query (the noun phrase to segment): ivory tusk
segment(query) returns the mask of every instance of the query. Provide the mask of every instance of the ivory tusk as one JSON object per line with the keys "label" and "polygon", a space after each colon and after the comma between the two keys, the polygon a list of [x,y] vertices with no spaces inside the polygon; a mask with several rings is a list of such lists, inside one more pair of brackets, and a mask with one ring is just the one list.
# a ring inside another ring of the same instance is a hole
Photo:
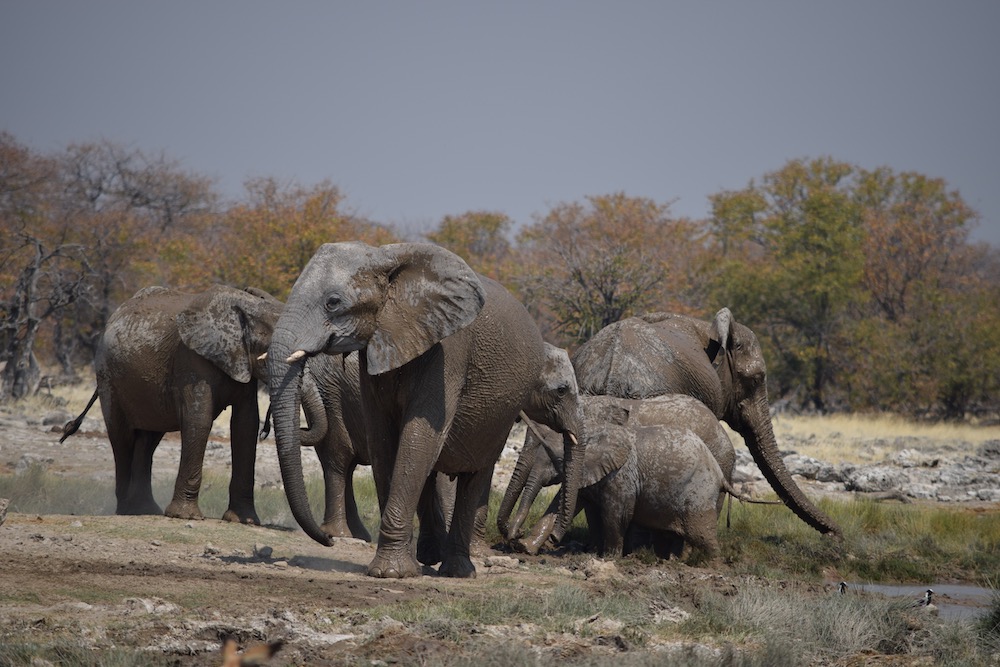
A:
{"label": "ivory tusk", "polygon": [[296,362],[306,356],[307,353],[303,350],[297,350],[290,355],[285,361],[290,364]]}
{"label": "ivory tusk", "polygon": [[257,361],[258,361],[262,362],[266,360],[267,356],[267,352],[263,353],[257,357]]}
{"label": "ivory tusk", "polygon": [[571,431],[568,435],[570,440],[575,447],[579,444],[578,441],[577,437]]}

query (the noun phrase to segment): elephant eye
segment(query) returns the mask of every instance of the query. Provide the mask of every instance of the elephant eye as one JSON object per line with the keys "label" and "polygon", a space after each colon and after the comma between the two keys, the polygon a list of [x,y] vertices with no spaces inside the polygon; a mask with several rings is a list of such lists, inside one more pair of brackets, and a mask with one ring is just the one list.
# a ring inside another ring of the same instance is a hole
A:
{"label": "elephant eye", "polygon": [[341,304],[341,299],[336,295],[328,295],[325,305],[325,309],[329,312],[333,312],[339,308]]}
{"label": "elephant eye", "polygon": [[568,393],[569,389],[568,385],[560,385],[557,389],[557,394],[559,397],[563,397]]}

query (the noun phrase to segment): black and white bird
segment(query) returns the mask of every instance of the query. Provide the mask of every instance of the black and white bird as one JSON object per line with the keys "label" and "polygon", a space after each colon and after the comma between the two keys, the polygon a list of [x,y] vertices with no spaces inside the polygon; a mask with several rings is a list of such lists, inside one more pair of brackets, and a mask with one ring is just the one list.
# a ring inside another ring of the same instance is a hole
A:
{"label": "black and white bird", "polygon": [[845,581],[841,581],[838,588],[839,590],[839,594],[841,595],[845,595],[847,590],[848,585]]}
{"label": "black and white bird", "polygon": [[932,597],[934,593],[933,589],[928,588],[925,593],[923,598],[915,602],[913,606],[917,606],[924,607],[932,605]]}

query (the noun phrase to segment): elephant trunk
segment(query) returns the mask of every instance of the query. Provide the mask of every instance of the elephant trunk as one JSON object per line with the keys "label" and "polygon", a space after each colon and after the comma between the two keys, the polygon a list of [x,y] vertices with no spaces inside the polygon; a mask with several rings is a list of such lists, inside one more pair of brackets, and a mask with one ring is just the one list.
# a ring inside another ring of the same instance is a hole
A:
{"label": "elephant trunk", "polygon": [[304,371],[304,361],[298,361],[292,364],[286,362],[292,351],[287,341],[292,335],[287,329],[275,330],[268,356],[268,364],[272,413],[279,463],[288,503],[294,518],[306,533],[319,543],[329,546],[332,542],[329,536],[320,528],[312,514],[305,486],[301,458],[301,432],[299,426],[300,394]]}
{"label": "elephant trunk", "polygon": [[839,535],[842,531],[837,524],[808,499],[792,478],[780,455],[771,423],[769,410],[765,393],[763,400],[759,398],[749,401],[740,421],[742,428],[737,429],[743,437],[757,465],[771,486],[784,503],[801,519],[819,532]]}
{"label": "elephant trunk", "polygon": [[497,524],[500,534],[507,540],[515,539],[523,521],[519,512],[514,525],[510,525],[510,518],[516,503],[523,491],[530,475],[538,448],[541,443],[529,427],[526,434],[523,446],[498,511]]}
{"label": "elephant trunk", "polygon": [[301,404],[309,428],[301,429],[301,446],[313,447],[326,436],[328,428],[327,413],[318,386],[312,373],[306,368],[302,374],[301,393]]}
{"label": "elephant trunk", "polygon": [[522,528],[527,518],[533,504],[541,490],[546,484],[546,480],[536,466],[530,473],[519,505],[510,528],[512,534],[511,539],[516,539],[522,535]]}
{"label": "elephant trunk", "polygon": [[578,438],[573,432],[567,431],[563,434],[565,476],[558,523],[552,535],[554,541],[559,542],[568,530],[576,513],[577,498],[583,477],[584,451],[583,438]]}

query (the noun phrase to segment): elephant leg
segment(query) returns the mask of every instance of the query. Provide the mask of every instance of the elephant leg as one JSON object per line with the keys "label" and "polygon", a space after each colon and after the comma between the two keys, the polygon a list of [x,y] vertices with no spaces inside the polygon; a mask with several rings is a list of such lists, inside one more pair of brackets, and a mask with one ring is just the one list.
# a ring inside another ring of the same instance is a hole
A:
{"label": "elephant leg", "polygon": [[476,571],[470,557],[470,549],[477,513],[484,493],[488,493],[490,482],[492,478],[492,466],[474,472],[459,475],[458,487],[456,493],[455,507],[449,532],[445,553],[438,573],[442,575],[459,578],[471,578],[476,576]]}
{"label": "elephant leg", "polygon": [[118,514],[161,514],[162,510],[154,499],[152,491],[152,459],[156,448],[164,434],[160,432],[137,430],[132,433],[134,445],[131,449],[132,454],[129,469],[128,481],[123,502],[119,500]]}
{"label": "elephant leg", "polygon": [[[441,450],[442,437],[426,420],[414,419],[407,422],[401,430],[389,480],[384,477],[394,450],[380,449],[377,443],[373,452],[373,463],[382,514],[376,555],[369,565],[368,575],[382,578],[401,578],[420,575],[420,569],[415,556],[413,538],[413,521],[424,487]],[[378,443],[380,437],[374,436],[373,442]]]}
{"label": "elephant leg", "polygon": [[108,405],[110,401],[106,398],[102,401],[105,412],[105,418],[108,436],[112,448],[115,465],[116,514],[129,514],[127,505],[128,493],[132,477],[132,466],[138,434],[125,424],[124,419],[119,415],[113,412]]}
{"label": "elephant leg", "polygon": [[257,437],[257,430],[259,423],[259,412],[256,399],[256,382],[251,382],[248,386],[245,395],[233,405],[230,427],[231,432],[232,474],[229,489],[229,506],[221,519],[228,521],[257,525],[261,523],[255,510],[254,499],[254,486]]}
{"label": "elephant leg", "polygon": [[350,531],[350,536],[369,542],[371,541],[371,536],[361,518],[353,488],[353,475],[355,466],[351,466],[346,472],[344,479],[344,503],[347,523]]}
{"label": "elephant leg", "polygon": [[488,519],[489,507],[490,490],[492,486],[492,480],[494,468],[492,467],[488,470],[490,479],[485,488],[479,500],[475,516],[471,545],[471,552],[478,555],[485,555],[492,551],[492,550],[486,539],[486,524]]}
{"label": "elephant leg", "polygon": [[605,556],[620,556],[624,555],[625,536],[632,519],[634,511],[634,503],[609,501],[606,497],[601,504],[601,522],[603,537],[600,553]]}
{"label": "elephant leg", "polygon": [[204,383],[182,388],[179,421],[181,425],[181,456],[173,496],[165,511],[166,516],[184,519],[204,519],[198,504],[205,450],[213,422],[211,392]]}
{"label": "elephant leg", "polygon": [[[417,546],[417,560],[424,565],[433,565],[442,561],[448,534],[448,527],[451,521],[454,502],[454,483],[438,474],[432,473],[426,483],[422,492],[418,509],[420,524]],[[441,501],[442,486],[451,486],[451,496],[452,511],[445,515],[446,508]]]}
{"label": "elephant leg", "polygon": [[720,553],[718,538],[718,517],[715,511],[715,506],[713,502],[702,511],[690,513],[683,518],[682,522],[685,533],[685,542],[692,547],[699,549],[710,563],[718,560]]}

